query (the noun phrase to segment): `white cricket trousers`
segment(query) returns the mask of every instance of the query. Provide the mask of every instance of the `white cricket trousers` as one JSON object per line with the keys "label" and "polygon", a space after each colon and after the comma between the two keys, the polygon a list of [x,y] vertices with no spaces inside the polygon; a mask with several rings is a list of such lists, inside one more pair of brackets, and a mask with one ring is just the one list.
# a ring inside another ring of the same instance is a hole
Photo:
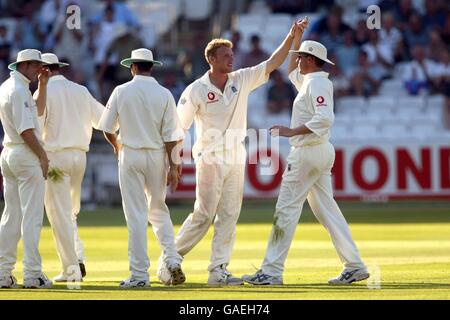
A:
{"label": "white cricket trousers", "polygon": [[166,264],[181,263],[182,259],[178,254],[175,247],[173,226],[168,208],[165,202],[167,174],[166,157],[165,149],[133,149],[124,145],[120,152],[119,161],[119,178],[123,207],[127,224],[129,236],[128,251],[131,275],[138,279],[149,279],[148,272],[150,263],[147,253],[147,230],[148,222],[151,223],[154,233],[161,247]]}
{"label": "white cricket trousers", "polygon": [[0,275],[3,276],[11,275],[16,262],[18,242],[22,236],[23,248],[23,262],[24,278],[36,278],[40,276],[42,271],[41,258],[38,248],[43,221],[44,209],[44,194],[45,182],[38,158],[27,145],[19,145],[11,147],[5,147],[1,153],[1,168],[3,179],[5,205],[0,224]]}
{"label": "white cricket trousers", "polygon": [[80,210],[80,206],[81,188],[86,166],[86,152],[74,149],[65,149],[57,152],[48,152],[48,157],[50,162],[49,167],[60,169],[64,174],[61,180],[55,180],[47,179],[45,186],[46,190],[45,195],[45,207],[52,229],[58,253],[62,266],[64,275],[68,276],[72,275],[79,276],[79,262],[84,261],[84,247],[82,242],[78,235],[77,220],[77,216]]}
{"label": "white cricket trousers", "polygon": [[209,271],[222,264],[228,264],[230,260],[235,238],[236,225],[241,209],[243,193],[246,151],[244,146],[240,144],[236,150],[231,150],[217,156],[203,155],[196,162],[196,199],[193,212],[184,221],[175,240],[178,252],[181,256],[185,256],[205,235],[208,231],[210,226],[214,223],[214,233],[212,241],[212,251],[210,260]]}
{"label": "white cricket trousers", "polygon": [[265,257],[262,266],[262,272],[274,276],[281,276],[284,270],[285,261],[306,199],[319,222],[324,226],[330,235],[335,248],[345,268],[351,270],[365,267],[360,257],[356,246],[352,238],[348,225],[337,204],[333,197],[331,173],[335,158],[334,148],[329,142],[318,145],[292,148],[287,160],[287,166],[285,170],[274,216],[274,223],[268,244]]}

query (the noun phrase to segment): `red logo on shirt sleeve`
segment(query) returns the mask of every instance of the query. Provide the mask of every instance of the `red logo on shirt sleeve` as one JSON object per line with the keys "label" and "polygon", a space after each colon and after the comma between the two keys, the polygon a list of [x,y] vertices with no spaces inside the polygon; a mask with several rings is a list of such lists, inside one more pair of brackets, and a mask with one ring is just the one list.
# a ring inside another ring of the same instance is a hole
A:
{"label": "red logo on shirt sleeve", "polygon": [[323,102],[325,102],[325,100],[323,96],[318,96],[316,99],[317,104],[315,105],[318,107],[323,106],[327,106],[327,104]]}

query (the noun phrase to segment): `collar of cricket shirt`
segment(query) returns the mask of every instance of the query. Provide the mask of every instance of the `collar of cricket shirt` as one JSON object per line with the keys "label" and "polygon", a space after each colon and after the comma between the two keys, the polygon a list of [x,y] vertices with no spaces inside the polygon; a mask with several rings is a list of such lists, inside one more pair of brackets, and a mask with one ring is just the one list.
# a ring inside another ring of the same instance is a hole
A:
{"label": "collar of cricket shirt", "polygon": [[156,79],[151,76],[135,75],[133,78],[133,80],[141,80],[153,82],[157,83]]}
{"label": "collar of cricket shirt", "polygon": [[10,74],[10,76],[15,78],[21,81],[27,86],[29,85],[31,81],[28,78],[18,71],[12,71]]}
{"label": "collar of cricket shirt", "polygon": [[227,88],[233,85],[235,86],[234,83],[234,78],[233,78],[231,73],[228,73],[228,78],[224,88],[224,92],[221,92],[221,90],[211,83],[211,81],[209,75],[209,70],[200,78],[200,82],[207,86],[209,90],[213,91],[221,95],[225,95],[223,94],[225,93]]}
{"label": "collar of cricket shirt", "polygon": [[329,73],[322,71],[318,71],[316,72],[309,73],[305,75],[304,74],[304,79],[319,78],[328,78]]}

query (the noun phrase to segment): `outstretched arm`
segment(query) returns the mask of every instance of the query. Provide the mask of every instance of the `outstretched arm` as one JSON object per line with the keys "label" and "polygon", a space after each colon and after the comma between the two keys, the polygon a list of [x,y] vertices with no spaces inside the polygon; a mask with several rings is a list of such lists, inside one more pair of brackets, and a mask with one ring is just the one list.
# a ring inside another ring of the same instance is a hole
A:
{"label": "outstretched arm", "polygon": [[[309,21],[308,17],[303,18],[298,24],[300,29],[299,32],[296,32],[293,41],[293,50],[299,50],[301,41],[304,31],[308,25]],[[296,63],[297,56],[296,54],[292,54],[289,59],[288,72],[289,75],[297,66],[297,61]]]}
{"label": "outstretched arm", "polygon": [[[280,46],[278,47],[267,61],[266,70],[266,77],[272,72],[278,68],[285,60],[288,54],[294,40],[297,37],[301,38],[302,34],[308,23],[308,19],[304,19],[298,22],[294,22],[288,34]],[[301,35],[296,35],[300,33],[301,31]]]}

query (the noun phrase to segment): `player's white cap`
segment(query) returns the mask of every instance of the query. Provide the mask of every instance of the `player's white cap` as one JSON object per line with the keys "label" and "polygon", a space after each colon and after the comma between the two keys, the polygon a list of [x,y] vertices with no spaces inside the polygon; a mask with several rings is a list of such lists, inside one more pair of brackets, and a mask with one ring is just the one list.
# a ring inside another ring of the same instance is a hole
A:
{"label": "player's white cap", "polygon": [[17,64],[22,63],[20,62],[32,61],[43,62],[42,59],[41,53],[39,50],[33,49],[26,49],[18,52],[16,61],[8,65],[8,69],[14,71],[16,70]]}
{"label": "player's white cap", "polygon": [[305,40],[307,41],[303,41],[301,45],[299,50],[290,50],[289,52],[298,54],[299,53],[303,53],[312,55],[324,61],[333,65],[334,65],[334,63],[327,59],[327,51],[326,47],[322,44],[318,42],[310,40]]}
{"label": "player's white cap", "polygon": [[123,60],[119,63],[123,66],[130,68],[131,64],[135,62],[151,62],[155,65],[157,65],[162,66],[162,62],[154,60],[153,58],[153,54],[151,50],[145,48],[141,48],[139,49],[133,50],[131,54],[131,57]]}
{"label": "player's white cap", "polygon": [[52,65],[56,64],[60,66],[58,67],[65,67],[70,65],[68,63],[60,62],[58,58],[55,54],[51,53],[45,53],[43,54],[42,55],[42,59],[44,63],[44,65]]}

